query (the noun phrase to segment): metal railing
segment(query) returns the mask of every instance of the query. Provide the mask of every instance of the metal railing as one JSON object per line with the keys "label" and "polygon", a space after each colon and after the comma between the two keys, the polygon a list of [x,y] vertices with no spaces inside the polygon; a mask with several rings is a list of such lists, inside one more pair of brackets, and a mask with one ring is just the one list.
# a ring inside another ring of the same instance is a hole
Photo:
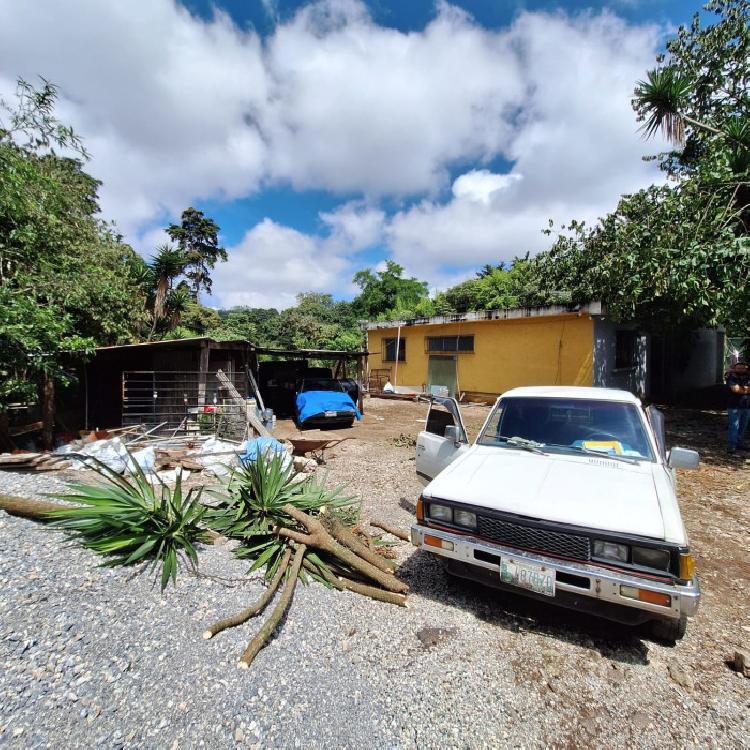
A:
{"label": "metal railing", "polygon": [[122,375],[122,426],[143,425],[155,435],[164,436],[191,435],[211,435],[238,440],[243,440],[247,429],[247,409],[251,407],[246,400],[248,391],[245,372],[223,373],[227,380],[221,381],[215,372],[202,373],[185,371],[124,371]]}

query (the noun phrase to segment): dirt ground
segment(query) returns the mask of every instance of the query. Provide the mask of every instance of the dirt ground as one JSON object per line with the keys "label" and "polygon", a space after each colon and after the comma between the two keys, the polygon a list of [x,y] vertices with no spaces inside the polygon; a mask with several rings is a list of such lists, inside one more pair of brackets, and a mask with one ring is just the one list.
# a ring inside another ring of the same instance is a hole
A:
{"label": "dirt ground", "polygon": [[[470,584],[448,581],[447,607],[458,601],[492,627],[539,636],[542,658],[527,658],[528,646],[512,655],[518,682],[536,682],[542,698],[552,696],[553,705],[578,715],[571,720],[569,738],[574,744],[585,738],[607,741],[628,736],[601,731],[600,710],[615,720],[632,721],[632,716],[617,717],[618,698],[601,689],[621,682],[632,689],[620,708],[629,706],[643,730],[659,718],[665,696],[675,703],[662,719],[671,721],[670,735],[679,744],[733,744],[740,735],[748,743],[748,681],[730,670],[724,660],[727,653],[750,644],[750,598],[747,593],[750,578],[750,454],[729,457],[726,453],[726,415],[718,412],[665,408],[667,444],[697,449],[702,457],[698,471],[681,471],[678,480],[680,502],[702,584],[702,602],[698,614],[689,624],[687,636],[673,648],[656,643],[643,632]],[[414,504],[421,488],[414,474],[414,440],[425,421],[427,404],[372,398],[366,404],[363,422],[349,430],[336,431],[335,435],[352,437],[325,453],[329,481],[344,484],[363,500],[364,512],[407,527],[413,520]],[[422,559],[427,556],[404,544],[402,566],[416,596],[438,597],[424,578],[431,576],[446,580],[440,567]],[[461,411],[472,439],[481,427],[490,409],[472,404]],[[687,706],[695,716],[711,717],[709,724],[693,733],[679,724]],[[740,734],[722,738],[722,729],[734,724]],[[593,668],[595,679],[575,679],[589,673]],[[512,635],[516,649],[524,639]],[[559,734],[549,740],[559,743]]]}
{"label": "dirt ground", "polygon": [[[395,547],[401,576],[410,585],[409,608],[392,607],[314,585],[299,588],[284,625],[248,672],[229,669],[249,633],[239,627],[206,644],[200,633],[209,624],[254,600],[245,587],[227,588],[221,583],[246,569],[225,544],[201,550],[201,578],[184,575],[162,595],[129,571],[98,568],[91,554],[79,548],[62,549],[54,536],[23,519],[5,519],[5,538],[15,540],[4,549],[6,614],[0,647],[20,647],[0,670],[0,703],[12,699],[16,708],[0,718],[0,730],[37,732],[41,745],[19,734],[15,747],[45,746],[73,721],[68,746],[122,746],[121,737],[136,738],[128,746],[237,747],[242,733],[250,747],[612,747],[750,747],[750,681],[725,665],[725,654],[750,645],[750,554],[750,461],[725,454],[725,415],[715,412],[668,409],[666,415],[668,444],[697,449],[703,457],[700,469],[679,474],[679,494],[703,590],[702,604],[684,639],[673,648],[654,641],[644,632],[446,576],[435,557],[404,542]],[[415,503],[422,488],[415,475],[415,440],[426,419],[427,404],[370,398],[362,421],[349,429],[303,434],[343,441],[325,451],[318,472],[362,502],[363,514],[407,529],[414,519]],[[135,665],[114,688],[72,673],[77,712],[72,713],[64,669],[38,670],[36,659],[64,658],[73,667],[108,676],[111,665],[127,650]],[[5,471],[1,489],[11,494],[55,492],[66,479],[92,480],[90,471],[17,476]],[[461,411],[472,439],[490,411],[486,406],[468,406]],[[184,710],[161,699],[163,688],[178,676],[174,691],[182,691]],[[79,712],[98,705],[111,707],[91,726],[78,721]],[[278,438],[298,433],[291,421],[277,424]],[[62,558],[72,574],[57,579]],[[39,722],[30,706],[45,706]]]}

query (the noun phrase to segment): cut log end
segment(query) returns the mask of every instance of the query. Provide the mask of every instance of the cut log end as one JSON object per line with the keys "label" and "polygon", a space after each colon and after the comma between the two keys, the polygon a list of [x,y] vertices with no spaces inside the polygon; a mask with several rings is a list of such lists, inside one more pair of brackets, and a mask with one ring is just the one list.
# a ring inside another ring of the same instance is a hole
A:
{"label": "cut log end", "polygon": [[213,634],[211,630],[207,630],[203,632],[202,636],[204,640],[208,640],[212,638]]}
{"label": "cut log end", "polygon": [[237,668],[245,670],[249,669],[249,663],[241,660],[237,662]]}

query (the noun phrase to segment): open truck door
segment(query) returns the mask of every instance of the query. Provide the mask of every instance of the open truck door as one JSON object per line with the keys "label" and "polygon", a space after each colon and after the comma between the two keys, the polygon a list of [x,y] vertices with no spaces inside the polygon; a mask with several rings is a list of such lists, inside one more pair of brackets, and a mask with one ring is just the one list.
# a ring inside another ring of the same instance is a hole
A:
{"label": "open truck door", "polygon": [[459,455],[469,448],[468,438],[456,400],[452,398],[432,397],[424,431],[418,434],[416,446],[416,472],[421,481],[426,484],[429,482]]}

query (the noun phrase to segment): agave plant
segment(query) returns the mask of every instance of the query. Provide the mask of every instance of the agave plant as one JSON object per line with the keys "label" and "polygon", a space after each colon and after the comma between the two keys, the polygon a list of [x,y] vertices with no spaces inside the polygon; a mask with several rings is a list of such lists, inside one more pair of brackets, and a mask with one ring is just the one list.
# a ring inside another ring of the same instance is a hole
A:
{"label": "agave plant", "polygon": [[[323,480],[312,477],[295,484],[292,466],[284,454],[276,453],[269,457],[260,452],[257,458],[232,474],[226,483],[221,497],[224,501],[208,514],[207,521],[213,530],[243,543],[234,552],[239,558],[252,560],[249,573],[266,566],[265,577],[272,580],[288,546],[288,539],[279,536],[276,530],[283,528],[299,529],[299,525],[284,509],[289,505],[311,516],[316,516],[323,509],[352,524],[358,519],[359,511],[352,498],[341,495],[341,488],[327,489]],[[303,570],[301,576],[304,582],[305,574]]]}
{"label": "agave plant", "polygon": [[244,610],[213,625],[204,632],[204,638],[209,639],[225,629],[239,625],[263,611],[285,578],[283,591],[274,610],[251,641],[237,664],[247,668],[278,625],[290,602],[298,577],[305,582],[307,575],[335,589],[353,591],[377,600],[405,606],[408,586],[396,578],[393,562],[383,556],[368,535],[357,535],[355,527],[359,519],[359,506],[337,489],[327,489],[323,481],[313,478],[296,483],[284,455],[264,456],[260,453],[258,458],[233,474],[226,485],[219,504],[206,518],[213,529],[242,542],[235,552],[238,557],[251,560],[250,572],[265,567],[265,576],[270,582],[268,588],[259,599]]}
{"label": "agave plant", "polygon": [[170,578],[176,583],[178,565],[183,561],[192,571],[197,571],[198,561],[195,544],[205,538],[206,530],[201,524],[207,508],[201,503],[202,486],[184,492],[179,474],[173,489],[156,477],[154,486],[149,482],[139,465],[132,458],[127,462],[132,468],[132,477],[121,476],[97,459],[85,457],[87,463],[103,480],[95,485],[69,484],[69,492],[55,496],[76,505],[52,511],[53,525],[67,531],[84,546],[106,557],[105,566],[130,565],[143,561],[152,561],[151,570],[161,566],[161,590],[165,590]]}

